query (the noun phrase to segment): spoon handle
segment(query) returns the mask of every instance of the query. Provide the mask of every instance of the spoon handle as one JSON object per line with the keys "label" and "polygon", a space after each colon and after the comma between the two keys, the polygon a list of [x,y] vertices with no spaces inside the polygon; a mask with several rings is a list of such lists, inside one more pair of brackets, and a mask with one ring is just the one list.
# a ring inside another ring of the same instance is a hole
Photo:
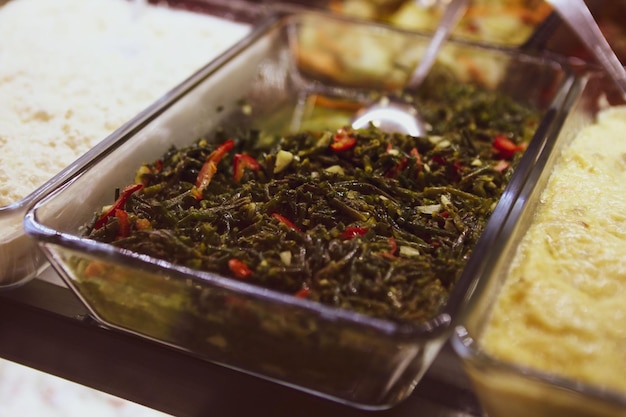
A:
{"label": "spoon handle", "polygon": [[552,5],[567,24],[574,30],[585,45],[594,55],[598,61],[621,90],[622,94],[626,97],[626,71],[623,65],[620,61],[604,36],[584,0],[546,0]]}
{"label": "spoon handle", "polygon": [[451,0],[447,6],[445,6],[444,13],[433,36],[424,56],[416,69],[411,76],[406,86],[407,89],[412,90],[417,89],[426,77],[435,61],[440,48],[449,36],[450,32],[464,13],[468,6],[469,0]]}

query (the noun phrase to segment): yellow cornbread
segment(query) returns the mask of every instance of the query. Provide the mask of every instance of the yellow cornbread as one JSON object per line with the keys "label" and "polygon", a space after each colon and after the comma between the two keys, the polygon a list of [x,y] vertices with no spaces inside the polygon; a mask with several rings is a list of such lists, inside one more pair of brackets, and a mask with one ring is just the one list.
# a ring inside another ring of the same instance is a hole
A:
{"label": "yellow cornbread", "polygon": [[583,129],[561,156],[542,196],[535,219],[523,239],[510,267],[510,273],[497,301],[482,339],[485,350],[497,358],[534,369],[626,393],[626,210],[626,106],[607,109],[599,114],[596,123]]}

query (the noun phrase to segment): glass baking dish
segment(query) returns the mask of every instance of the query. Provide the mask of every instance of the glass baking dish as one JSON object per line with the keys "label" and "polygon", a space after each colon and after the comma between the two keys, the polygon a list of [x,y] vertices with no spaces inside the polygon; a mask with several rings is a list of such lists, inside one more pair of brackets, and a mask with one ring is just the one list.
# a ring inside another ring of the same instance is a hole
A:
{"label": "glass baking dish", "polygon": [[[597,126],[598,116],[607,109],[613,110],[626,104],[626,97],[619,93],[611,81],[599,73],[587,74],[581,94],[576,99],[555,142],[549,143],[546,151],[538,160],[495,244],[498,249],[492,253],[478,279],[480,285],[452,339],[453,348],[459,355],[488,416],[524,416],[613,417],[626,415],[626,395],[617,388],[607,386],[609,380],[624,378],[623,366],[614,360],[592,369],[590,378],[586,370],[597,355],[609,355],[613,349],[596,347],[606,337],[623,358],[624,339],[609,338],[609,334],[596,327],[590,332],[603,336],[584,336],[587,320],[605,321],[618,332],[623,326],[609,318],[605,320],[589,311],[605,311],[599,307],[615,296],[622,305],[624,299],[619,299],[620,287],[607,283],[606,278],[619,262],[619,255],[605,257],[609,241],[606,235],[593,237],[593,230],[602,230],[597,223],[589,221],[595,211],[609,221],[616,220],[612,232],[618,238],[620,219],[612,214],[610,199],[620,208],[619,197],[593,197],[580,186],[565,185],[564,176],[552,172],[566,173],[559,163],[576,162],[584,169],[568,168],[577,184],[586,184],[584,178],[598,171],[589,160],[594,157],[591,148],[588,159],[567,152],[584,129]],[[492,317],[503,323],[495,306],[508,305],[514,318],[507,318],[507,329],[517,329],[520,324],[525,330],[514,330],[507,336],[493,332],[492,345],[484,340]],[[518,345],[515,358],[495,352],[492,347],[513,341]],[[520,263],[532,265],[532,269],[544,268],[541,276],[519,275]],[[539,303],[529,299],[533,288],[542,288],[541,310],[532,309]],[[543,207],[550,207],[554,200],[559,216],[544,214]],[[619,168],[604,154],[600,154],[601,165]],[[545,247],[552,248],[547,252],[527,252],[521,248]],[[614,188],[595,177],[598,190]],[[517,288],[513,298],[502,288]],[[605,373],[607,367],[618,371],[613,377]],[[600,134],[606,136],[610,135],[607,127],[603,127]],[[540,361],[530,365],[529,354]],[[559,363],[558,369],[548,369],[550,363]],[[588,244],[595,241],[595,250],[589,250]],[[584,354],[572,349],[572,343],[582,350]],[[619,309],[611,308],[612,314],[619,316]],[[596,142],[598,147],[604,147],[608,142]],[[591,211],[586,210],[590,201],[593,207]],[[518,260],[519,253],[528,254]],[[583,275],[593,278],[585,282]],[[521,304],[512,300],[527,300]],[[576,196],[574,202],[567,195]],[[581,144],[574,149],[584,149]],[[532,228],[541,223],[541,228]]]}
{"label": "glass baking dish", "polygon": [[[538,109],[541,120],[507,188],[445,306],[433,319],[421,324],[387,321],[272,291],[236,280],[179,266],[83,238],[80,231],[98,209],[111,202],[112,191],[135,179],[135,170],[145,162],[156,160],[173,145],[187,145],[197,138],[232,129],[282,133],[297,130],[312,123],[307,106],[311,97],[329,96],[365,102],[374,94],[384,94],[401,86],[430,39],[419,34],[317,12],[280,13],[263,23],[246,41],[184,83],[151,113],[135,120],[132,128],[107,140],[74,175],[33,207],[24,219],[27,233],[37,240],[53,266],[101,324],[188,351],[193,355],[347,404],[370,409],[387,408],[408,397],[450,333],[466,297],[474,285],[474,275],[535,158],[558,129],[563,107],[576,80],[558,62],[467,43],[448,43],[438,65],[453,62],[452,70],[463,83],[476,83]],[[328,120],[335,128],[348,121],[349,113]],[[324,59],[310,60],[312,56],[325,57],[334,65],[319,65]],[[85,275],[85,266],[95,261],[99,266]],[[393,55],[397,60],[381,59]]]}
{"label": "glass baking dish", "polygon": [[[11,33],[3,36],[0,44],[17,44],[1,49],[5,55],[18,48],[20,59],[7,61],[2,68],[0,87],[3,92],[3,114],[0,118],[1,134],[9,144],[3,143],[2,149],[6,156],[15,151],[15,160],[20,161],[23,143],[30,134],[33,155],[19,172],[19,178],[3,169],[3,177],[20,185],[36,175],[32,188],[0,206],[0,289],[10,289],[26,283],[46,267],[45,258],[33,241],[24,234],[22,222],[26,210],[33,202],[52,188],[55,183],[70,176],[80,164],[73,164],[65,171],[58,161],[74,162],[67,155],[80,155],[78,149],[88,148],[86,142],[95,143],[118,128],[123,131],[123,124],[194,72],[206,62],[249,32],[253,24],[262,17],[263,11],[254,5],[211,0],[200,2],[177,1],[172,7],[189,10],[216,18],[207,23],[223,20],[233,32],[231,41],[220,31],[220,41],[211,42],[213,50],[204,51],[205,61],[194,48],[189,51],[196,66],[191,66],[189,60],[169,64],[154,71],[165,71],[156,87],[148,83],[150,72],[141,62],[155,62],[159,53],[148,40],[155,39],[164,45],[160,54],[172,49],[172,32],[178,31],[176,42],[183,42],[199,32],[206,37],[213,29],[199,28],[199,21],[193,20],[183,29],[177,20],[169,31],[158,27],[167,16],[159,12],[151,13],[134,6],[126,7],[124,2],[109,4],[106,12],[98,13],[97,8],[103,6],[96,1],[80,2],[80,12],[52,2],[26,3],[2,2],[0,9],[11,23],[3,28]],[[144,81],[123,87],[137,71],[146,71]],[[98,26],[98,21],[107,13],[114,13],[116,17]],[[88,54],[82,54],[90,40],[95,44]],[[123,79],[106,76],[106,67]],[[86,26],[100,28],[93,31],[81,32]],[[40,59],[48,60],[44,67],[35,64]],[[75,33],[84,33],[82,40],[76,40]],[[32,169],[32,175],[24,174],[23,169]],[[178,51],[185,51],[186,45],[178,45]],[[79,62],[77,57],[83,57],[89,63]],[[32,29],[35,24],[41,24],[42,28]],[[46,44],[54,41],[54,49]],[[48,146],[49,151],[36,148]],[[77,22],[76,15],[82,16],[82,20]],[[163,84],[167,78],[171,85]],[[89,65],[99,68],[96,72]]]}

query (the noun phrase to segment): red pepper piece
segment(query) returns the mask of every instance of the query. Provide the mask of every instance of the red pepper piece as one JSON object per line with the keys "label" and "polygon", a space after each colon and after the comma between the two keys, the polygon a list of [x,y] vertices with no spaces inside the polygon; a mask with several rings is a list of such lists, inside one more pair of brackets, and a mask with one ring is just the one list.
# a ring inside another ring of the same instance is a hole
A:
{"label": "red pepper piece", "polygon": [[295,297],[297,298],[301,298],[303,299],[308,298],[309,294],[310,294],[310,290],[309,288],[305,286],[294,294]]}
{"label": "red pepper piece", "polygon": [[203,191],[210,183],[214,175],[217,171],[217,166],[215,162],[211,160],[207,160],[203,165],[199,173],[197,178],[195,187],[191,191],[194,196],[197,200],[201,200]]}
{"label": "red pepper piece", "polygon": [[296,231],[302,233],[302,231],[291,221],[285,217],[277,213],[272,213],[272,216],[278,220],[279,222]]}
{"label": "red pepper piece", "polygon": [[248,155],[242,154],[235,154],[233,163],[234,169],[234,182],[239,183],[242,178],[244,174],[245,169],[249,169],[253,171],[258,171],[261,167],[257,160],[252,157]]}
{"label": "red pepper piece", "polygon": [[400,172],[404,170],[407,166],[409,161],[405,158],[404,158],[398,162],[395,167],[394,167],[388,171],[385,175],[388,178],[396,178]]}
{"label": "red pepper piece", "polygon": [[388,239],[388,242],[390,246],[390,250],[387,252],[383,252],[381,255],[389,259],[395,259],[398,248],[397,247],[397,243],[394,237],[390,236]]}
{"label": "red pepper piece", "polygon": [[340,128],[333,136],[333,141],[330,145],[331,149],[337,152],[346,151],[354,147],[357,141],[355,136],[347,132],[344,128]]}
{"label": "red pepper piece", "polygon": [[234,146],[234,140],[229,139],[217,147],[206,159],[196,179],[195,187],[191,191],[197,200],[201,200],[203,192],[209,184],[217,170],[217,166],[220,161]]}
{"label": "red pepper piece", "polygon": [[447,161],[446,158],[440,155],[435,155],[432,157],[432,161],[442,166],[447,165]]}
{"label": "red pepper piece", "polygon": [[516,153],[525,149],[525,145],[518,145],[503,135],[497,135],[494,137],[493,144],[494,152],[504,159],[511,159],[514,155]]}
{"label": "red pepper piece", "polygon": [[368,228],[360,227],[348,227],[342,232],[341,237],[344,240],[348,240],[356,237],[365,235],[368,231],[369,230]]}
{"label": "red pepper piece", "polygon": [[207,157],[207,161],[212,161],[216,164],[231,150],[232,150],[234,146],[234,141],[231,139],[229,139],[220,145]]}
{"label": "red pepper piece", "polygon": [[397,243],[394,237],[392,236],[388,239],[390,246],[390,253],[391,255],[395,255],[397,251]]}
{"label": "red pepper piece", "polygon": [[461,175],[465,168],[461,162],[457,160],[455,160],[452,165],[452,168],[457,175]]}
{"label": "red pepper piece", "polygon": [[244,279],[248,277],[252,274],[252,270],[242,261],[236,258],[231,258],[228,262],[228,266],[230,270],[234,276],[240,279]]}
{"label": "red pepper piece", "polygon": [[130,232],[130,225],[128,217],[128,213],[126,211],[119,209],[115,209],[115,217],[118,219],[119,227],[116,239],[120,239],[129,236]]}
{"label": "red pepper piece", "polygon": [[123,189],[118,198],[108,210],[100,216],[100,218],[96,221],[94,225],[94,229],[99,229],[105,225],[110,217],[115,216],[115,210],[122,209],[132,194],[144,187],[144,184],[132,184]]}
{"label": "red pepper piece", "polygon": [[423,163],[421,159],[421,155],[419,153],[418,149],[414,147],[414,148],[411,149],[410,154],[411,156],[415,158],[417,170],[417,172],[421,172],[423,168]]}

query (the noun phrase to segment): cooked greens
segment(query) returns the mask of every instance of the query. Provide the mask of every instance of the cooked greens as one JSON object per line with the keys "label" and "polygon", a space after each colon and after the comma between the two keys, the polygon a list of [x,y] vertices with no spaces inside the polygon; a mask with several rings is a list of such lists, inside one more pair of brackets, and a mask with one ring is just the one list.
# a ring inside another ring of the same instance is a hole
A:
{"label": "cooked greens", "polygon": [[467,85],[442,89],[423,111],[433,129],[427,138],[384,133],[374,127],[358,130],[347,127],[302,132],[281,136],[270,148],[255,148],[254,132],[224,138],[200,138],[187,147],[173,147],[160,159],[139,168],[135,184],[122,191],[118,200],[87,227],[88,237],[177,264],[217,273],[292,295],[386,319],[424,322],[439,313],[509,179],[516,162],[537,125],[536,113],[506,98]]}

